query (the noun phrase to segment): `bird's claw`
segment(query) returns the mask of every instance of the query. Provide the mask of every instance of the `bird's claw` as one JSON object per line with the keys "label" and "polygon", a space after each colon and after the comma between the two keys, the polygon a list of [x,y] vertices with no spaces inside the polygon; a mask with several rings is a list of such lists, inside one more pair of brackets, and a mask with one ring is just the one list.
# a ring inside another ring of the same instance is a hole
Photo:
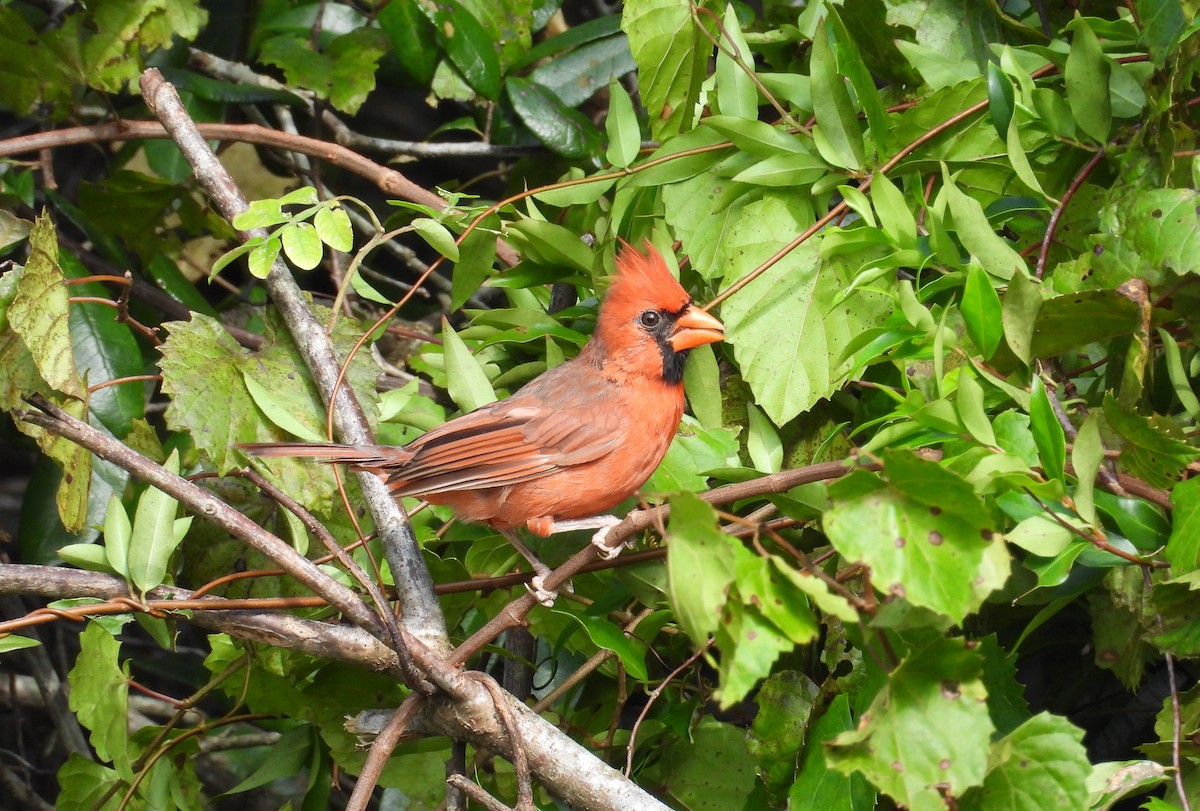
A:
{"label": "bird's claw", "polygon": [[[543,573],[535,574],[530,583],[526,585],[527,590],[534,596],[536,601],[543,606],[548,608],[553,606],[558,595],[557,591],[546,588],[545,583],[545,578],[550,574],[549,570]],[[563,585],[563,589],[569,593],[573,590],[569,581]]]}
{"label": "bird's claw", "polygon": [[596,547],[599,553],[600,558],[606,561],[610,561],[619,556],[623,548],[623,544],[619,544],[615,546],[609,545],[606,540],[608,534],[613,527],[610,526],[599,529],[593,536],[591,540],[592,545]]}

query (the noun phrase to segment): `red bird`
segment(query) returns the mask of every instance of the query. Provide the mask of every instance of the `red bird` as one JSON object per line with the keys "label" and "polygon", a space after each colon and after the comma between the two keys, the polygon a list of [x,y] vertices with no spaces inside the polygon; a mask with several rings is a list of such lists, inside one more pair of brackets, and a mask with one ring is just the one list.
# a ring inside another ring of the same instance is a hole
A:
{"label": "red bird", "polygon": [[679,425],[684,408],[683,371],[688,349],[724,339],[722,322],[697,307],[669,271],[661,255],[648,242],[644,254],[626,244],[616,259],[616,277],[598,314],[594,335],[575,358],[543,373],[512,396],[446,422],[403,447],[296,443],[263,443],[238,446],[256,456],[315,456],[385,476],[391,493],[452,507],[460,520],[485,523],[504,534],[533,565],[535,594],[544,602],[554,597],[540,585],[548,571],[515,536],[521,525],[540,536],[573,529],[601,528],[592,540],[608,557],[617,554],[602,542],[609,528],[620,521],[606,512],[636,492],[659,465]]}

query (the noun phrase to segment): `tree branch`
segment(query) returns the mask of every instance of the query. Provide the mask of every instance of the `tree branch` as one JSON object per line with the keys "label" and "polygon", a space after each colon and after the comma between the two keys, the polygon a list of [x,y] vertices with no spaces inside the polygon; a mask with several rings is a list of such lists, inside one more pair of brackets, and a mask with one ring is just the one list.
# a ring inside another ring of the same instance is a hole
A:
{"label": "tree branch", "polygon": [[[362,471],[357,477],[391,564],[401,605],[401,622],[405,630],[440,650],[447,647],[445,622],[433,588],[433,583],[402,507],[397,503],[378,476]],[[332,410],[335,428],[343,441],[362,446],[373,441],[363,410],[347,387],[338,385],[340,365],[328,336],[313,314],[282,258],[277,260],[266,280],[267,289],[290,331],[322,395]],[[141,81],[144,99],[182,151],[221,215],[231,221],[248,206],[245,198],[187,114],[175,90],[155,69],[145,71]],[[245,232],[244,238],[267,236],[264,230]]]}

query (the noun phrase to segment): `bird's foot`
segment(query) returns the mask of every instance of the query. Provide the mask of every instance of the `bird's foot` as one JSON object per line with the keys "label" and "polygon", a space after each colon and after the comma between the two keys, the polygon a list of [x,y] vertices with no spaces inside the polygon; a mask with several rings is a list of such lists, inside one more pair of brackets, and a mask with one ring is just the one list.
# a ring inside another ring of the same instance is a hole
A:
{"label": "bird's foot", "polygon": [[617,524],[613,524],[599,529],[593,536],[591,540],[592,545],[596,547],[599,553],[600,558],[606,561],[610,561],[619,556],[624,545],[620,544],[613,546],[607,543],[607,536],[612,529]]}
{"label": "bird's foot", "polygon": [[[543,564],[536,569],[536,573],[526,587],[529,592],[534,596],[538,603],[548,608],[552,607],[558,595],[558,591],[547,588],[544,581],[550,576],[551,570]],[[560,588],[570,594],[573,590],[572,584],[568,581]]]}

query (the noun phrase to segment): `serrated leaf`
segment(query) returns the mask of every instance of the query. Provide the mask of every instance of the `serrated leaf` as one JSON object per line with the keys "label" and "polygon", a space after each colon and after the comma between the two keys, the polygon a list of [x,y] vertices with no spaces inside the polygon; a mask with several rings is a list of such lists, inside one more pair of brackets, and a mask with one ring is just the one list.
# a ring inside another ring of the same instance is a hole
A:
{"label": "serrated leaf", "polygon": [[[845,285],[837,261],[821,261],[818,243],[809,241],[791,252],[722,305],[721,315],[728,330],[726,340],[755,396],[756,403],[780,427],[821,399],[831,395],[851,368],[852,359],[842,360],[843,350],[855,336],[880,323],[892,309],[892,300],[876,292],[860,291],[835,307],[833,303]],[[725,242],[728,261],[726,284],[740,278],[778,250],[792,236],[807,228],[807,212],[796,213],[791,197],[769,191],[763,199],[747,205],[736,213]]]}
{"label": "serrated leaf", "polygon": [[998,541],[986,509],[968,482],[934,462],[921,459],[908,451],[883,451],[884,478],[858,470],[830,486],[829,494],[834,506],[824,514],[823,524],[832,544],[847,560],[864,562],[873,569],[875,586],[884,592],[904,597],[908,602],[940,612],[959,622],[978,608],[985,596],[1002,585],[1008,574],[1007,557],[1001,565],[988,552]]}
{"label": "serrated leaf", "polygon": [[1064,718],[1040,712],[991,746],[987,774],[981,787],[967,792],[960,801],[959,808],[963,811],[1010,809],[1014,811],[1031,811],[1050,808],[1062,809],[1087,807],[1088,791],[1086,783],[1092,767],[1082,742],[1084,732]]}
{"label": "serrated leaf", "polygon": [[835,696],[821,716],[810,727],[795,779],[788,793],[788,810],[793,811],[867,811],[876,807],[876,791],[859,773],[844,775],[829,766],[826,755],[828,744],[840,734],[852,731],[854,727],[847,696],[843,693]]}
{"label": "serrated leaf", "polygon": [[124,779],[131,780],[133,776],[130,759],[127,709],[129,676],[127,667],[119,664],[120,641],[98,624],[89,622],[80,637],[80,652],[67,678],[70,685],[69,705],[80,721],[90,732],[89,739],[100,758],[111,763]]}
{"label": "serrated leaf", "polygon": [[69,323],[69,296],[62,271],[59,266],[57,240],[53,225],[46,214],[36,218],[30,237],[30,254],[7,312],[8,324],[30,350],[33,362],[41,376],[52,388],[81,400],[85,394],[74,360]]}
{"label": "serrated leaf", "polygon": [[857,770],[902,805],[917,811],[929,811],[944,807],[943,794],[960,795],[968,788],[983,784],[987,765],[986,755],[993,726],[986,707],[986,692],[980,679],[982,663],[978,653],[968,649],[962,640],[941,639],[907,657],[888,677],[887,683],[875,697],[856,730],[839,735],[827,746],[826,759],[845,775]]}
{"label": "serrated leaf", "polygon": [[282,201],[278,199],[251,200],[246,209],[234,216],[232,223],[238,230],[246,231],[259,228],[268,228],[286,222],[291,218],[282,211]]}
{"label": "serrated leaf", "polygon": [[685,493],[671,499],[671,512],[668,527],[669,541],[667,563],[670,602],[682,628],[696,647],[702,646],[718,628],[728,595],[728,589],[735,579],[737,559],[748,554],[739,543],[718,530],[714,509],[693,495]]}
{"label": "serrated leaf", "polygon": [[691,7],[673,0],[632,0],[625,4],[621,18],[621,27],[627,34],[631,52],[638,66],[638,83],[643,104],[646,108],[652,137],[661,141],[692,129],[696,114],[695,107],[712,51],[710,36],[714,35],[712,22],[701,17],[701,25],[709,30],[701,30],[693,20]]}
{"label": "serrated leaf", "polygon": [[767,621],[753,606],[737,601],[729,601],[722,610],[716,633],[716,644],[721,653],[719,664],[719,686],[716,693],[721,708],[729,708],[746,697],[771,670],[780,655],[793,648],[794,643],[773,624]]}

